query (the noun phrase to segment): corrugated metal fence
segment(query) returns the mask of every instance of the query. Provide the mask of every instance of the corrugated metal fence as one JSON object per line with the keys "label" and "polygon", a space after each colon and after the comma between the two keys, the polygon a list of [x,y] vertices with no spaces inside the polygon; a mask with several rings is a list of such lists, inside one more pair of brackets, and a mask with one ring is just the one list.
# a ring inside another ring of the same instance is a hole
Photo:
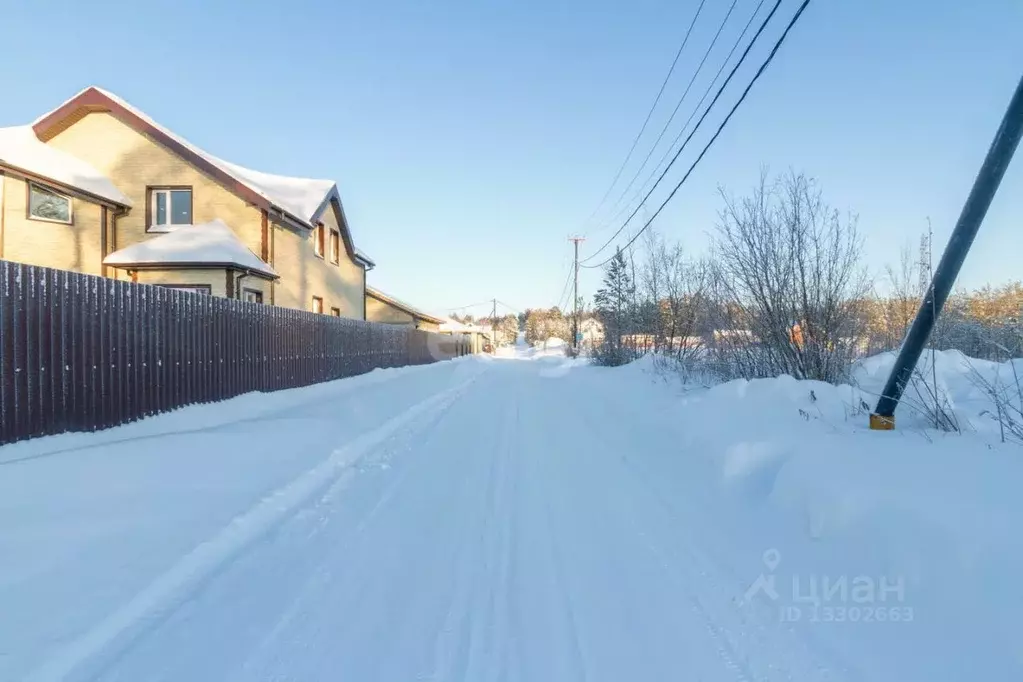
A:
{"label": "corrugated metal fence", "polygon": [[461,339],[400,327],[347,319],[50,269],[0,261],[0,444],[42,435],[106,428],[193,403],[218,401],[251,391],[273,391],[357,375],[376,368],[429,363],[467,354],[467,344]]}

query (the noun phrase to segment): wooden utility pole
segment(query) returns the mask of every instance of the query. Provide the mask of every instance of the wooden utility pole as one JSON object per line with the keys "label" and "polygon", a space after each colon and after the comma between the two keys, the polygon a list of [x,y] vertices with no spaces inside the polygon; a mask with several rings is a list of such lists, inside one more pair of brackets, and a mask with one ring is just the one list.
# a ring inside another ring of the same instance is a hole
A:
{"label": "wooden utility pole", "polygon": [[578,289],[579,261],[579,244],[586,239],[578,236],[568,238],[574,245],[574,275],[573,298],[573,328],[572,347],[574,352],[578,354],[579,330],[579,319],[580,315]]}

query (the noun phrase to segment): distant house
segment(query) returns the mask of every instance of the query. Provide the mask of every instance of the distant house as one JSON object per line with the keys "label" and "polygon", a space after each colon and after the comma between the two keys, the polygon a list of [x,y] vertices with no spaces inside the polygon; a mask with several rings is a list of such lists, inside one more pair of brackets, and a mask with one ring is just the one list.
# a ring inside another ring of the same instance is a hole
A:
{"label": "distant house", "polygon": [[244,168],[212,156],[166,128],[112,93],[91,86],[30,125],[0,130],[0,258],[39,265],[359,319],[365,319],[365,277],[374,262],[356,248],[335,182],[273,175]]}
{"label": "distant house", "polygon": [[366,286],[366,320],[384,323],[410,326],[427,331],[436,332],[446,320],[426,313],[392,296],[385,294],[379,290]]}
{"label": "distant house", "polygon": [[493,348],[494,331],[490,328],[473,324],[460,322],[449,317],[439,327],[439,333],[455,336],[463,336],[469,341],[470,352],[474,354],[483,353],[488,346]]}
{"label": "distant house", "polygon": [[578,332],[581,337],[580,342],[584,347],[591,348],[598,346],[604,341],[604,326],[598,319],[591,317],[580,320]]}

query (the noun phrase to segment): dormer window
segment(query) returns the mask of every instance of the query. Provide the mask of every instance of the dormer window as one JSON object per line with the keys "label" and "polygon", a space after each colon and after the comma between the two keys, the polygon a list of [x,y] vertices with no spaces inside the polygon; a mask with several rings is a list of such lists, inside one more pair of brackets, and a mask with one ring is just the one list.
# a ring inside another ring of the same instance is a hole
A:
{"label": "dormer window", "polygon": [[172,231],[178,227],[192,224],[192,187],[151,187],[148,206],[149,219],[147,229],[152,232],[167,232]]}

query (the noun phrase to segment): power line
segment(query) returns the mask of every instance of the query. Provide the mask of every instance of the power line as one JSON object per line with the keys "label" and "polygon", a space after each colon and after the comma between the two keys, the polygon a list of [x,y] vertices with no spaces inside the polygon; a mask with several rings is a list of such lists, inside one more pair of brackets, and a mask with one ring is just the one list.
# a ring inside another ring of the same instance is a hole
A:
{"label": "power line", "polygon": [[[694,162],[673,190],[638,232],[622,247],[627,250],[649,226],[672,199],[714,143],[728,123],[735,112],[745,99],[752,88],[771,62],[792,29],[799,19],[811,0],[804,0],[765,60],[761,65],[739,98]],[[593,268],[601,267],[610,261],[613,256],[606,259],[599,264],[581,267]]]}
{"label": "power line", "polygon": [[[640,165],[625,188],[610,209],[613,213],[632,188],[660,143],[689,93],[721,35],[739,0],[733,0],[715,35],[703,55],[696,69],[668,119]],[[608,222],[613,222],[615,218],[613,218]]]}
{"label": "power line", "polygon": [[558,299],[558,303],[557,306],[559,310],[564,308],[566,301],[566,295],[569,290],[569,285],[572,280],[573,270],[574,269],[570,268],[561,294]]}
{"label": "power line", "polygon": [[448,311],[452,312],[469,308],[477,307],[481,305],[488,304],[492,303],[492,299],[488,299],[477,303],[471,304],[455,307],[448,307],[443,309]]}
{"label": "power line", "polygon": [[657,174],[659,170],[675,149],[679,141],[688,129],[690,124],[705,102],[736,51],[762,8],[767,0],[760,0],[757,6],[726,56],[714,77],[676,136],[633,197],[614,214],[610,222],[616,221],[627,211],[634,201],[642,195],[649,183]]}
{"label": "power line", "polygon": [[597,214],[604,205],[608,197],[616,185],[636,148],[661,98],[682,53],[687,44],[696,22],[707,0],[701,0],[696,12],[688,28],[684,38],[674,57],[673,61],[646,116],[639,132],[636,136],[626,156],[605,193],[596,207],[584,224],[589,223]]}
{"label": "power line", "polygon": [[523,312],[516,307],[497,299],[497,303],[512,311],[513,313],[520,314]]}
{"label": "power line", "polygon": [[[772,10],[765,19],[724,82],[720,87],[712,100],[683,144],[678,150],[660,176],[641,201],[615,233],[599,248],[593,253],[583,259],[583,263],[592,259],[612,243],[624,230],[663,180],[666,175],[715,105],[763,32],[781,4],[782,0],[776,0]],[[805,4],[797,11],[796,18],[800,15]]]}

